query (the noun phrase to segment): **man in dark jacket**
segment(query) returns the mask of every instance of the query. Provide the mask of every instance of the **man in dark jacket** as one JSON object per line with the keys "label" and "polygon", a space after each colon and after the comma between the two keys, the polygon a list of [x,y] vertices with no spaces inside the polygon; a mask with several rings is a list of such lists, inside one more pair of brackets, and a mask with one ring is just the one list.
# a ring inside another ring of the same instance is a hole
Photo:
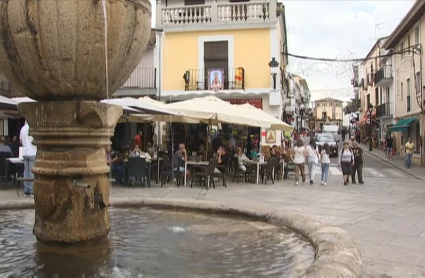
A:
{"label": "man in dark jacket", "polygon": [[357,172],[357,174],[359,184],[363,184],[364,183],[362,174],[363,166],[365,161],[363,152],[361,148],[355,142],[353,145],[354,161],[354,163],[352,173],[352,183],[355,184],[356,184],[356,179],[355,177]]}

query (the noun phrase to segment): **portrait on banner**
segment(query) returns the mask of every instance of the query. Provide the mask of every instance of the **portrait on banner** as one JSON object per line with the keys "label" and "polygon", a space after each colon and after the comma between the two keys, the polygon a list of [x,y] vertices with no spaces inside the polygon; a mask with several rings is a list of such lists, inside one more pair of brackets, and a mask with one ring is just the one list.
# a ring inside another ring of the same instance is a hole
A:
{"label": "portrait on banner", "polygon": [[275,130],[267,130],[266,135],[266,143],[275,143],[276,141],[276,134]]}
{"label": "portrait on banner", "polygon": [[224,69],[208,69],[208,89],[211,90],[215,91],[215,92],[223,89],[224,79]]}

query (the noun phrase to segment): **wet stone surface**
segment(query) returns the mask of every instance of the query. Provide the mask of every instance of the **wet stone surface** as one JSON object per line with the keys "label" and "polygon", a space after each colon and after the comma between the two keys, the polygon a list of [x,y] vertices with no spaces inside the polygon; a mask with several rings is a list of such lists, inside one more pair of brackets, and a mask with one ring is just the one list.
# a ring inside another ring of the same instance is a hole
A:
{"label": "wet stone surface", "polygon": [[32,234],[34,215],[33,210],[10,211],[0,211],[0,277],[25,277],[29,276],[42,277],[170,277],[184,277],[199,276],[218,277],[301,276],[313,262],[314,250],[309,242],[295,233],[269,224],[244,218],[224,217],[220,215],[166,210],[157,210],[145,208],[133,208],[129,209],[111,209],[112,230],[107,241],[94,246],[76,247],[59,247],[45,246],[37,242]]}

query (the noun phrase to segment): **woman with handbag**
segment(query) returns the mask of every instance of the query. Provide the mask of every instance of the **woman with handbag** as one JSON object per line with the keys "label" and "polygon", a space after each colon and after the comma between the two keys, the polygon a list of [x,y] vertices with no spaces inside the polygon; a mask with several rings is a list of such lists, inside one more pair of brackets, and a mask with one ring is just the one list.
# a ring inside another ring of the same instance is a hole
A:
{"label": "woman with handbag", "polygon": [[310,144],[307,146],[306,150],[308,154],[308,160],[307,158],[308,164],[309,176],[310,180],[310,184],[313,185],[314,178],[315,174],[315,170],[314,172],[315,165],[318,165],[319,158],[319,154],[318,149],[316,144],[315,139],[311,138],[310,140]]}

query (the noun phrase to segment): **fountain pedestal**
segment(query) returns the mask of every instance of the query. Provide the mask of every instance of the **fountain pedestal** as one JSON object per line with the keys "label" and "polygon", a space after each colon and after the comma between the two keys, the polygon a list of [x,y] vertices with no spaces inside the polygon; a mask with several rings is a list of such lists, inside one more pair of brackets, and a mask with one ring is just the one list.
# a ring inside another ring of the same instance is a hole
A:
{"label": "fountain pedestal", "polygon": [[106,237],[110,229],[109,216],[108,212],[110,183],[108,174],[111,170],[107,164],[105,147],[110,146],[110,138],[113,134],[115,126],[123,111],[121,107],[95,101],[45,101],[19,104],[18,110],[28,121],[30,128],[30,134],[34,139],[33,143],[38,147],[35,164],[31,171],[34,173],[35,223],[33,231],[38,241],[48,244],[74,244],[101,240]]}

